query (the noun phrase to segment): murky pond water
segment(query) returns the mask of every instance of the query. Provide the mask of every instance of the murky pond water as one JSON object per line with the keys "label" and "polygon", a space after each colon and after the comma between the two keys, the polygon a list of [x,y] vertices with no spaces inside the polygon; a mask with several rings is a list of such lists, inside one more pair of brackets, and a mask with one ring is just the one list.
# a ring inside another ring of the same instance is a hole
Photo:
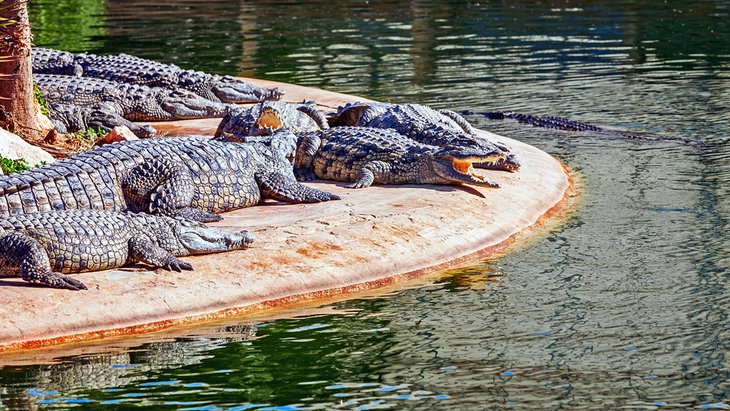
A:
{"label": "murky pond water", "polygon": [[342,409],[641,408],[730,408],[730,372],[726,356],[730,350],[730,236],[727,228],[730,217],[730,152],[726,144],[730,122],[730,3],[726,1],[542,1],[481,2],[387,1],[296,2],[170,1],[33,0],[31,10],[37,44],[76,51],[123,52],[219,73],[248,75],[315,86],[395,102],[414,101],[457,110],[509,109],[531,113],[561,115],[592,123],[709,142],[711,146],[698,149],[671,142],[638,142],[532,128],[507,122],[471,118],[480,127],[529,142],[562,159],[580,176],[581,197],[574,214],[541,238],[498,259],[448,273],[436,284],[381,297],[343,302],[303,318],[226,325],[216,332],[113,346],[94,354],[77,352],[51,365],[6,366],[0,370],[0,408],[244,410]]}

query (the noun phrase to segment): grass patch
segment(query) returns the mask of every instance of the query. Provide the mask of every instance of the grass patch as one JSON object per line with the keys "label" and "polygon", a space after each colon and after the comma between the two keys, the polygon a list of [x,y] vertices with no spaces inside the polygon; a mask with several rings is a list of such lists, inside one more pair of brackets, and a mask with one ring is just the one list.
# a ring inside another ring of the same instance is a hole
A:
{"label": "grass patch", "polygon": [[5,176],[11,174],[30,170],[30,166],[26,160],[22,158],[16,160],[10,159],[0,156],[0,168]]}
{"label": "grass patch", "polygon": [[107,132],[101,129],[95,129],[91,128],[84,131],[78,131],[73,133],[67,134],[67,137],[78,144],[77,151],[80,152],[88,150],[94,147],[97,142],[105,136],[106,136]]}
{"label": "grass patch", "polygon": [[45,99],[42,92],[36,83],[33,83],[33,90],[35,98],[38,103],[40,107],[40,110],[42,114],[47,116],[49,113],[49,107],[48,103]]}

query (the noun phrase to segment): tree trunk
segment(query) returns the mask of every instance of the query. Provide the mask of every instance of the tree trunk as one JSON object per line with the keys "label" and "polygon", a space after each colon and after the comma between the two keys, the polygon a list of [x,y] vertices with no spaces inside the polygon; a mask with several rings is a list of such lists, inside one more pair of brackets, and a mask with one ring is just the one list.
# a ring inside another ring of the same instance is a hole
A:
{"label": "tree trunk", "polygon": [[0,0],[0,104],[4,111],[5,122],[2,127],[19,135],[28,141],[36,144],[41,143],[49,132],[49,122],[43,118],[33,90],[31,58],[30,58],[32,37],[28,17],[27,0]]}

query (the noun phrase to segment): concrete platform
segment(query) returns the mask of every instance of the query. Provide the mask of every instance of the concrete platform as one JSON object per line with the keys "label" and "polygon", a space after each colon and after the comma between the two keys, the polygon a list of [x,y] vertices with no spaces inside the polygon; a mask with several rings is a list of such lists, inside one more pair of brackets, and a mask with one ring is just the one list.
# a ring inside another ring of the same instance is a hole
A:
{"label": "concrete platform", "polygon": [[[274,202],[225,214],[225,220],[215,225],[233,229],[245,228],[256,233],[258,240],[251,249],[228,253],[186,258],[195,268],[194,272],[149,271],[142,266],[78,275],[90,289],[81,293],[30,286],[19,279],[0,279],[0,353],[123,335],[139,334],[250,313],[303,301],[334,297],[396,284],[475,258],[489,256],[506,248],[564,207],[572,190],[572,180],[560,162],[536,148],[507,138],[491,135],[510,145],[523,161],[524,167],[518,173],[489,172],[489,178],[503,184],[501,189],[442,186],[379,186],[358,190],[345,189],[343,184],[316,182],[310,185],[340,194],[343,200],[319,204],[287,205]],[[285,84],[257,81],[264,85],[276,85],[286,89],[288,101],[315,100],[330,107],[361,98]],[[157,128],[171,134],[212,135],[218,123],[217,119],[154,124]]]}

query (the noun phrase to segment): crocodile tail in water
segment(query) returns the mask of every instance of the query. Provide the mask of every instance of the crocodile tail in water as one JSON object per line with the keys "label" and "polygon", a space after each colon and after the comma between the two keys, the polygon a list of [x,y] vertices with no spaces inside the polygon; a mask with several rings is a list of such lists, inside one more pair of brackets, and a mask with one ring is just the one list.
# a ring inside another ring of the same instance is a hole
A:
{"label": "crocodile tail in water", "polygon": [[508,111],[480,112],[476,112],[469,110],[461,112],[465,115],[479,115],[489,119],[497,120],[512,119],[522,124],[528,124],[536,127],[575,132],[590,131],[602,136],[635,140],[676,142],[687,145],[698,146],[705,146],[708,144],[700,140],[672,138],[650,133],[621,131],[622,130],[612,130],[597,126],[572,120],[566,118],[550,116],[545,117]]}
{"label": "crocodile tail in water", "polygon": [[545,117],[508,111],[484,112],[475,112],[467,110],[462,114],[469,115],[481,115],[489,119],[513,119],[522,124],[528,124],[537,127],[569,131],[604,131],[601,127],[575,121],[566,118],[549,116]]}

